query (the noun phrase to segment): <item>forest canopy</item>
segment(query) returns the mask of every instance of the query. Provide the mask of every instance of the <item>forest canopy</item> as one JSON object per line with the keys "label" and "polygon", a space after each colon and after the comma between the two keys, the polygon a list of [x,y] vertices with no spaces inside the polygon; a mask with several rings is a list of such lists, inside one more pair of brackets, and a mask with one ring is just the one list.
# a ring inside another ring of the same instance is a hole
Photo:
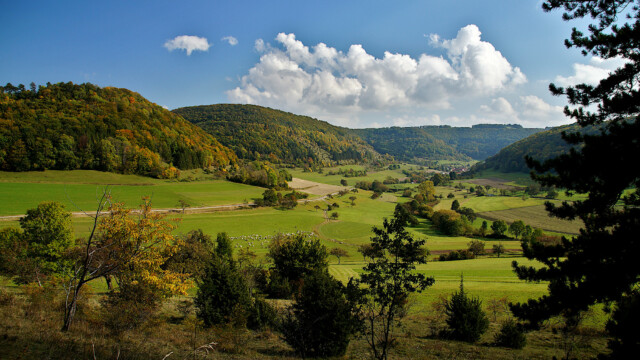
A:
{"label": "forest canopy", "polygon": [[33,82],[28,90],[24,85],[14,86],[10,83],[0,88],[0,169],[10,171],[90,169],[167,178],[176,177],[180,169],[205,168],[220,168],[236,163],[237,158],[234,153],[202,130],[162,107],[129,90],[110,87],[102,88],[89,83],[77,85],[70,82],[36,87]]}

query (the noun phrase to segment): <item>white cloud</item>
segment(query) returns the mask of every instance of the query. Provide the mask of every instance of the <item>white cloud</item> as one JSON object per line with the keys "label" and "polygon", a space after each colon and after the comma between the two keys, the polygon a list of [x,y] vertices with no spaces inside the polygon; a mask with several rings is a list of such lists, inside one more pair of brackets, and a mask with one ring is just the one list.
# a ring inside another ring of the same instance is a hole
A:
{"label": "white cloud", "polygon": [[194,36],[186,35],[182,35],[174,38],[165,42],[164,47],[171,51],[178,49],[179,50],[185,50],[189,57],[193,51],[207,51],[211,45],[209,44],[207,39],[203,37]]}
{"label": "white cloud", "polygon": [[406,54],[385,52],[382,58],[376,58],[358,44],[351,45],[346,53],[321,43],[309,47],[292,34],[279,33],[275,39],[276,45],[272,46],[261,39],[256,40],[255,48],[261,55],[260,59],[241,80],[239,86],[226,93],[232,102],[259,104],[317,116],[320,112],[334,114],[390,111],[412,107],[435,109],[447,109],[452,107],[452,101],[495,94],[526,82],[526,78],[518,68],[513,66],[489,43],[481,40],[481,34],[476,25],[470,25],[461,29],[455,39],[441,41],[437,35],[431,36],[432,44],[445,49],[448,58],[423,54],[416,58]]}
{"label": "white cloud", "polygon": [[493,99],[489,105],[481,105],[478,113],[482,117],[475,117],[464,122],[467,123],[514,123],[523,125],[525,127],[538,127],[555,126],[570,123],[572,120],[564,116],[562,107],[548,104],[542,99],[533,95],[521,96],[512,105],[509,101],[502,97]]}
{"label": "white cloud", "polygon": [[228,42],[229,45],[234,46],[238,44],[238,39],[232,36],[225,36],[220,40]]}
{"label": "white cloud", "polygon": [[608,76],[610,72],[624,65],[626,61],[623,59],[618,57],[609,59],[603,59],[599,57],[592,57],[589,64],[583,64],[577,63],[573,64],[574,74],[568,77],[558,76],[556,77],[555,81],[558,85],[565,86],[572,86],[583,83],[594,85],[598,85],[599,81]]}
{"label": "white cloud", "polygon": [[441,125],[442,123],[439,115],[435,115],[424,117],[418,117],[403,115],[403,116],[392,118],[392,126],[405,127],[410,127],[430,125]]}

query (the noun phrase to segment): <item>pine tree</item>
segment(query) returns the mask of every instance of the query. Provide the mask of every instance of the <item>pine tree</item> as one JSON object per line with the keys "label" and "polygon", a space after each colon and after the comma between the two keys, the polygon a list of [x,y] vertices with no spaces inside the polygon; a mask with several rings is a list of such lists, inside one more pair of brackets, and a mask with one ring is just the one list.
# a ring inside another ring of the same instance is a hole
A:
{"label": "pine tree", "polygon": [[[527,162],[536,172],[533,177],[543,186],[566,189],[571,193],[587,193],[587,199],[565,202],[560,207],[549,203],[545,206],[552,215],[567,219],[581,218],[585,228],[572,240],[564,239],[560,245],[545,246],[534,241],[524,241],[523,248],[526,258],[540,260],[545,266],[538,269],[514,264],[519,278],[534,281],[549,281],[549,294],[525,304],[512,305],[513,313],[534,327],[544,320],[559,314],[569,318],[597,303],[619,302],[625,304],[634,302],[628,300],[640,277],[637,255],[640,251],[640,193],[640,168],[633,165],[640,150],[640,124],[638,120],[640,57],[637,40],[640,36],[640,11],[637,0],[592,0],[588,1],[548,0],[542,5],[545,11],[564,9],[563,19],[570,20],[590,17],[595,21],[589,26],[587,35],[574,28],[570,38],[564,42],[569,47],[581,48],[583,55],[597,56],[603,59],[621,58],[625,63],[596,85],[582,84],[564,89],[550,84],[550,90],[556,95],[566,95],[570,104],[577,109],[565,108],[565,114],[576,120],[582,131],[563,134],[563,138],[574,147],[569,152],[542,163],[529,158]],[[621,344],[637,348],[640,336],[635,326],[634,342]],[[610,327],[611,335],[617,336]]]}

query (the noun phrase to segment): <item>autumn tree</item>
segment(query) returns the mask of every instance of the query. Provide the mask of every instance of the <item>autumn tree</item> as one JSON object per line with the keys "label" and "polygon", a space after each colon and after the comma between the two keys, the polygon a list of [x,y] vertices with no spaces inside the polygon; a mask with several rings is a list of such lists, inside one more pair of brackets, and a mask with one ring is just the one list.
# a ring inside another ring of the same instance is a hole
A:
{"label": "autumn tree", "polygon": [[63,331],[68,330],[74,317],[78,300],[85,285],[94,280],[108,275],[115,277],[122,290],[131,288],[138,284],[145,285],[147,290],[151,291],[153,296],[166,297],[176,294],[185,294],[188,286],[187,274],[180,274],[161,267],[166,260],[179,249],[182,243],[171,234],[176,226],[166,220],[163,214],[152,212],[151,204],[148,198],[144,198],[138,210],[126,209],[123,204],[110,202],[109,195],[105,192],[93,217],[93,223],[89,237],[79,242],[76,253],[75,262],[64,283],[66,295]]}
{"label": "autumn tree", "polygon": [[534,179],[544,186],[565,189],[570,193],[587,194],[585,199],[564,202],[558,206],[548,202],[546,206],[551,215],[570,220],[578,218],[585,224],[577,236],[553,246],[545,246],[534,241],[524,243],[523,249],[525,257],[543,262],[543,268],[514,265],[519,278],[534,281],[549,281],[549,294],[512,307],[513,314],[534,327],[550,317],[563,315],[568,319],[579,317],[579,313],[598,303],[616,303],[608,329],[613,337],[609,344],[611,351],[607,358],[623,358],[640,348],[640,336],[637,326],[628,329],[622,337],[616,324],[620,309],[627,309],[627,304],[635,304],[635,310],[626,314],[627,320],[637,325],[640,319],[638,285],[640,274],[637,258],[640,248],[639,234],[640,230],[640,168],[629,165],[636,163],[640,148],[640,122],[638,118],[640,62],[638,41],[640,29],[640,8],[637,0],[589,0],[583,1],[549,0],[542,3],[545,11],[564,9],[563,20],[591,18],[586,33],[574,27],[566,46],[581,49],[583,54],[605,59],[619,59],[620,67],[612,71],[596,85],[580,84],[566,88],[549,85],[552,94],[565,96],[573,108],[565,107],[565,114],[575,120],[582,129],[572,133],[565,133],[563,137],[572,147],[569,152],[544,162],[539,162],[529,158],[527,162],[535,172]]}

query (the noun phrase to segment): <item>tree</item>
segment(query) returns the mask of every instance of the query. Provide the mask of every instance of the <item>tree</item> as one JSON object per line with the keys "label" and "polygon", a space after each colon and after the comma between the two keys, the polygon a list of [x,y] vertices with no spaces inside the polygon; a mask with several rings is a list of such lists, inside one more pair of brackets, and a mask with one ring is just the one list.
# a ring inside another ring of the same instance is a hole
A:
{"label": "tree", "polygon": [[382,250],[375,247],[370,243],[365,243],[367,244],[363,244],[358,247],[358,252],[360,252],[363,256],[364,262],[368,258],[370,258],[373,262],[373,259],[377,257],[382,256]]}
{"label": "tree", "polygon": [[[638,118],[640,59],[638,55],[638,40],[640,9],[636,0],[591,0],[578,2],[572,1],[550,0],[543,3],[544,11],[564,9],[563,20],[593,18],[586,35],[575,27],[565,45],[580,48],[585,56],[590,54],[605,59],[620,58],[624,64],[595,85],[581,84],[566,88],[549,85],[553,95],[566,95],[568,102],[576,109],[565,108],[565,114],[576,120],[583,130],[572,133],[564,133],[563,138],[574,147],[567,153],[541,163],[528,157],[527,163],[535,172],[534,179],[544,186],[566,189],[570,193],[584,193],[587,197],[583,200],[565,201],[559,207],[549,202],[546,206],[551,215],[567,219],[582,218],[584,227],[578,236],[554,246],[543,246],[535,241],[525,242],[523,248],[525,257],[543,262],[544,266],[540,269],[514,264],[516,272],[520,278],[532,281],[549,281],[549,294],[528,303],[512,305],[513,314],[534,327],[544,320],[557,315],[564,315],[569,318],[597,303],[616,302],[623,305],[631,298],[640,278],[640,267],[636,265],[640,244],[638,237],[640,230],[640,168],[631,165],[640,151],[640,122]],[[624,335],[636,340],[630,343],[621,342],[621,351],[637,349],[640,334],[636,325],[633,334]],[[612,326],[609,330],[615,341],[621,339]],[[611,316],[616,319],[616,308]]]}
{"label": "tree", "polygon": [[476,256],[481,255],[485,253],[485,244],[483,241],[479,240],[472,240],[472,241],[468,243],[468,250],[474,254]]}
{"label": "tree", "polygon": [[251,305],[251,298],[249,290],[244,278],[238,270],[235,262],[226,249],[225,236],[217,236],[220,241],[216,248],[216,252],[205,269],[204,274],[198,281],[198,290],[194,302],[198,310],[196,315],[204,321],[205,326],[211,326],[216,324],[229,323],[235,320],[234,316],[248,317]]}
{"label": "tree", "polygon": [[[106,190],[98,204],[89,237],[81,242],[76,249],[75,261],[64,282],[64,288],[66,293],[64,322],[62,330],[67,332],[74,317],[82,288],[90,282],[101,277],[114,276],[122,289],[129,289],[128,285],[139,284],[152,292],[152,296],[166,297],[176,294],[185,294],[188,287],[187,274],[179,274],[161,267],[170,256],[177,252],[182,243],[170,233],[175,229],[174,225],[164,220],[164,215],[152,212],[151,204],[148,198],[144,198],[135,218],[131,209],[125,209],[123,203],[111,203]],[[104,209],[110,202],[106,215],[101,216]]]}
{"label": "tree", "polygon": [[323,358],[343,355],[346,351],[351,338],[360,328],[361,322],[357,315],[357,303],[347,295],[357,290],[352,282],[348,285],[349,289],[329,274],[327,269],[317,269],[304,277],[303,285],[298,296],[283,320],[281,328],[285,341],[304,357],[310,356]]}
{"label": "tree", "polygon": [[349,199],[350,201],[351,199],[351,206],[355,206],[355,200],[358,199],[354,196],[350,196]]}
{"label": "tree", "polygon": [[519,236],[524,234],[525,232],[526,226],[522,220],[516,220],[509,225],[509,232],[514,235],[516,240],[517,240]]}
{"label": "tree", "polygon": [[335,212],[334,211],[331,215],[331,217],[333,220],[337,220],[339,216],[339,213]]}
{"label": "tree", "polygon": [[178,250],[166,260],[162,267],[177,273],[187,274],[194,279],[200,279],[204,274],[204,270],[211,260],[215,250],[215,246],[209,235],[204,234],[201,229],[191,231],[180,238],[182,245]]}
{"label": "tree", "polygon": [[349,257],[349,255],[347,251],[341,248],[339,248],[335,247],[337,248],[332,248],[329,253],[329,254],[337,257],[339,266],[341,259],[341,257]]}
{"label": "tree", "polygon": [[380,256],[376,256],[363,268],[364,272],[361,276],[359,283],[364,285],[365,302],[362,313],[366,322],[365,335],[373,356],[378,359],[387,359],[389,349],[394,340],[393,330],[398,324],[407,304],[408,296],[415,292],[421,292],[434,283],[433,277],[427,277],[423,274],[414,273],[415,264],[426,264],[426,253],[422,248],[425,240],[416,240],[404,229],[407,225],[407,219],[402,217],[401,213],[396,211],[392,220],[383,220],[383,228],[373,227],[374,236],[371,240],[371,245],[379,252]]}
{"label": "tree", "polygon": [[505,251],[505,250],[504,246],[500,243],[501,244],[494,244],[492,248],[493,253],[497,255],[499,258]]}
{"label": "tree", "polygon": [[488,229],[488,224],[486,220],[483,220],[483,221],[480,228],[479,232],[482,237],[485,237]]}
{"label": "tree", "polygon": [[435,199],[435,190],[434,183],[431,181],[424,181],[418,185],[417,189],[418,193],[422,196],[423,201],[429,203],[429,202],[433,202]]}
{"label": "tree", "polygon": [[456,211],[459,209],[460,209],[460,204],[458,200],[457,199],[453,201],[451,206],[451,210]]}
{"label": "tree", "polygon": [[501,220],[497,220],[492,223],[491,228],[495,236],[499,237],[503,237],[505,232],[507,231],[507,226],[505,222]]}
{"label": "tree", "polygon": [[64,205],[56,202],[42,202],[36,208],[27,210],[26,216],[20,218],[20,223],[26,243],[26,250],[25,257],[33,263],[33,279],[40,283],[42,275],[57,275],[64,276],[71,269],[71,261],[65,257],[65,253],[76,244],[70,213],[65,210]]}
{"label": "tree", "polygon": [[348,186],[348,183],[346,179],[341,179],[340,184],[343,186]]}
{"label": "tree", "polygon": [[302,278],[306,275],[318,269],[323,269],[328,267],[327,256],[327,250],[325,246],[321,244],[319,239],[315,238],[308,239],[304,234],[296,234],[288,236],[280,235],[275,237],[269,246],[269,252],[267,256],[272,259],[273,265],[271,269],[273,274],[272,278],[279,278],[290,285],[290,289],[294,292],[300,287]]}
{"label": "tree", "polygon": [[447,316],[446,322],[449,328],[449,335],[454,339],[473,343],[478,341],[481,335],[488,329],[489,321],[481,306],[482,302],[477,298],[469,297],[464,290],[462,277],[461,276],[460,291],[453,294],[450,299],[445,302],[445,312]]}
{"label": "tree", "polygon": [[186,200],[182,199],[180,199],[179,201],[178,199],[178,204],[182,210],[183,215],[184,213],[186,208],[192,207],[191,206]]}

